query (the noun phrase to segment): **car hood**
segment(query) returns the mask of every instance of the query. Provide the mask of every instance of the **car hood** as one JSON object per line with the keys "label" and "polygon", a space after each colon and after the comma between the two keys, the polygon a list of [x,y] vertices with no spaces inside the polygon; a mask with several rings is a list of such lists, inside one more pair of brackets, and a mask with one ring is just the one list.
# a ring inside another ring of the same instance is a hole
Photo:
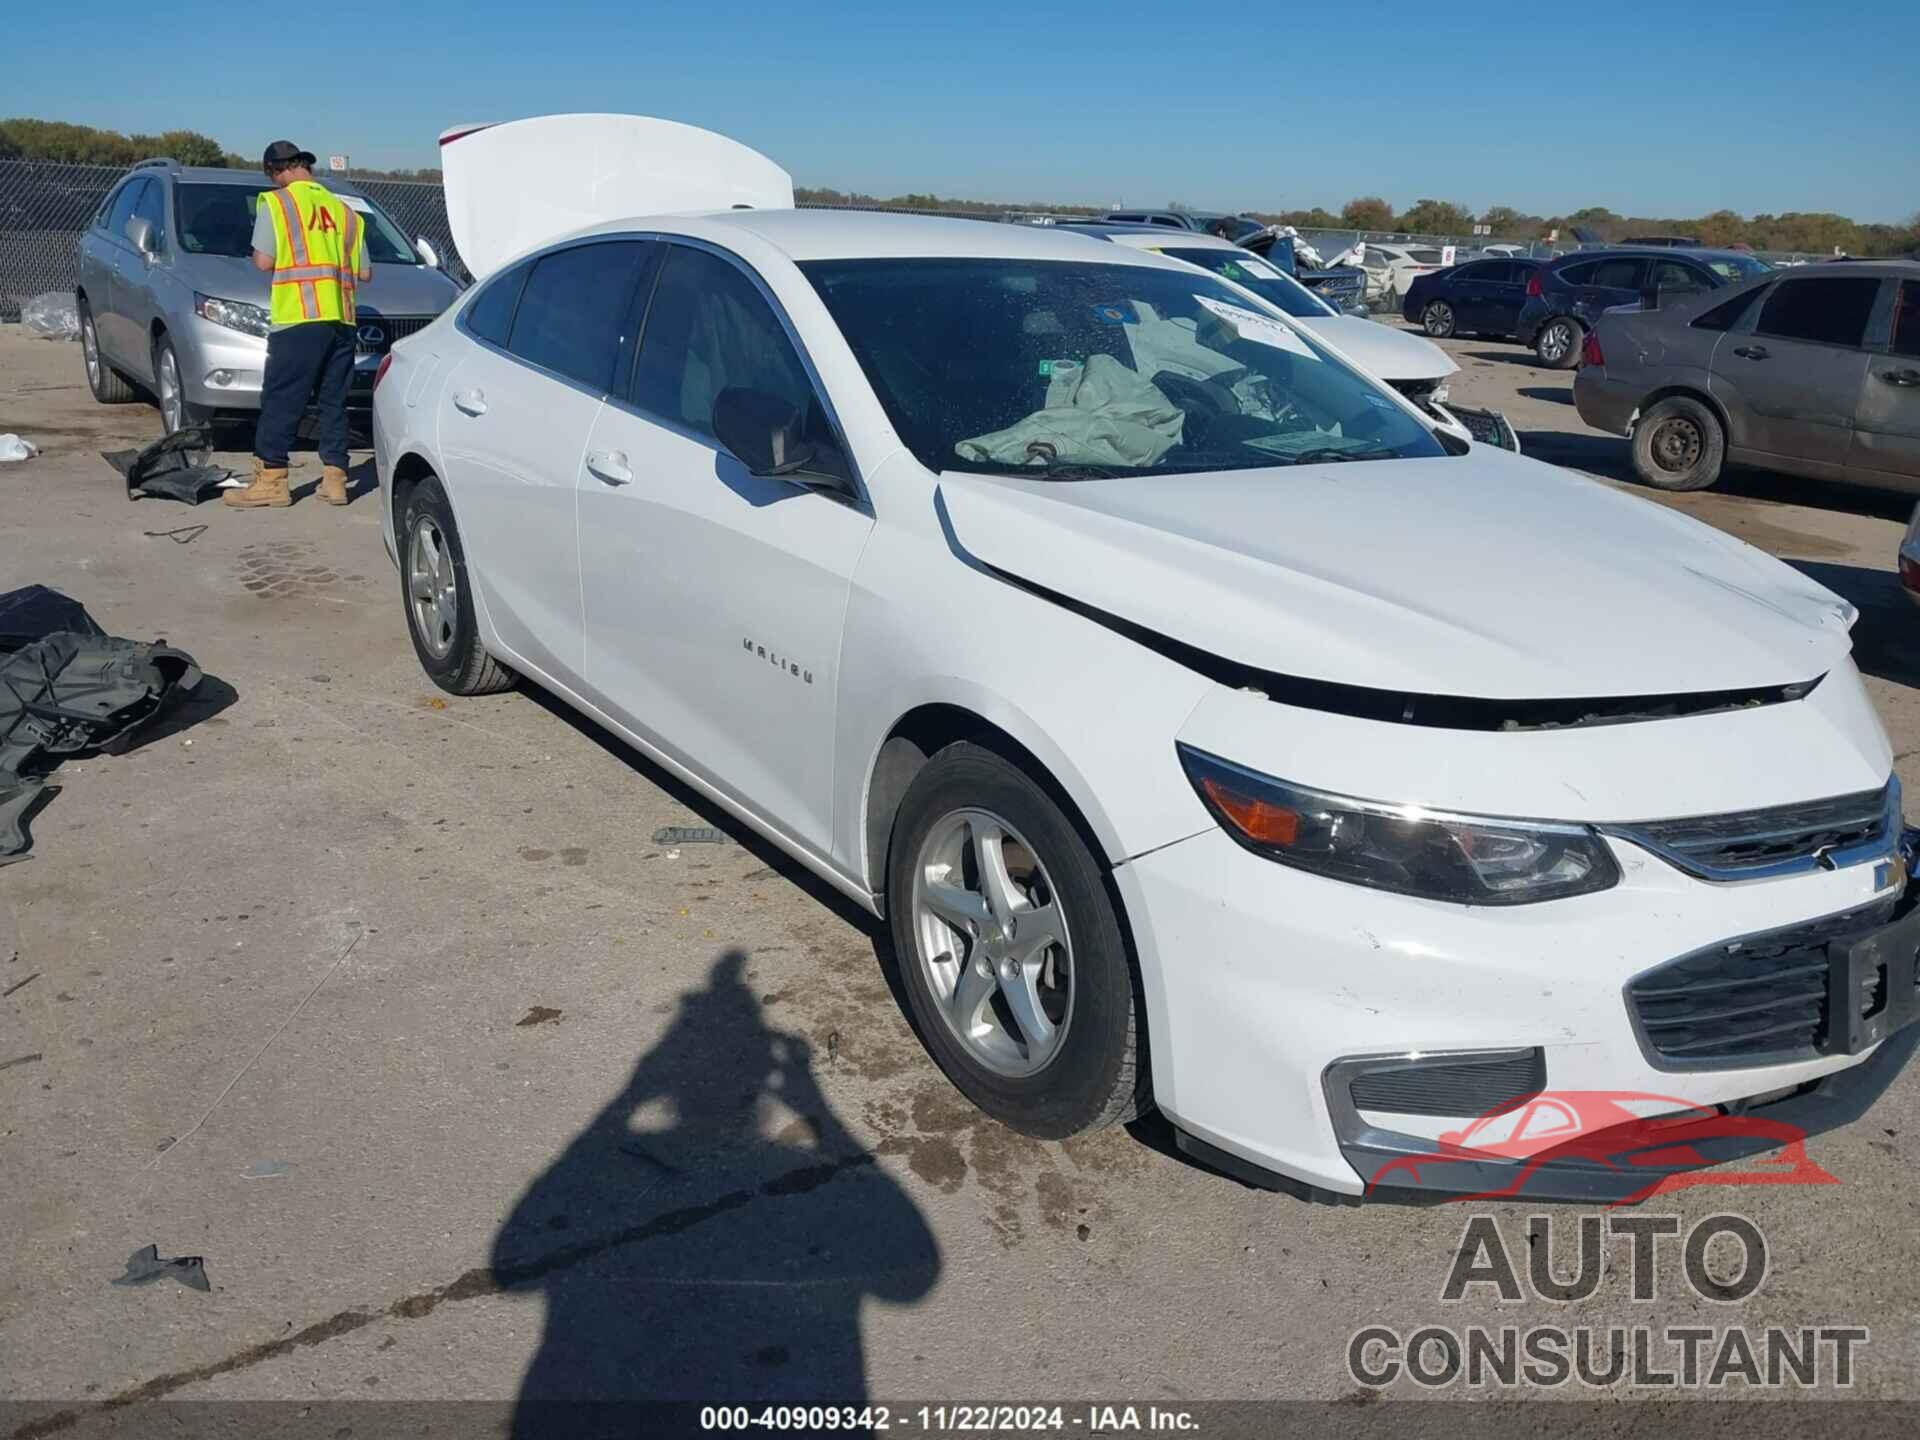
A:
{"label": "car hood", "polygon": [[737,209],[791,209],[795,203],[791,176],[763,155],[724,136],[676,122],[623,114],[560,114],[502,123],[452,126],[440,136],[445,199],[452,237],[461,257],[477,280],[514,256],[585,227],[639,216]]}
{"label": "car hood", "polygon": [[1419,694],[1505,699],[1609,698],[1684,694],[1796,684],[1822,675],[1849,652],[1854,607],[1786,565],[1687,516],[1540,463],[1476,445],[1468,456],[1087,481],[1037,481],[953,472],[941,476],[939,496],[957,546],[984,565],[1083,606],[1232,662],[1289,676]]}
{"label": "car hood", "polygon": [[[389,315],[439,315],[458,294],[458,287],[442,272],[424,265],[374,264],[372,280],[357,287],[358,303],[364,311]],[[183,267],[182,277],[194,290],[214,297],[263,305],[270,305],[270,275],[255,268],[251,259],[193,254]]]}
{"label": "car hood", "polygon": [[1358,316],[1303,316],[1298,320],[1373,375],[1386,381],[1418,381],[1439,379],[1456,373],[1459,367],[1441,348],[1425,338]]}

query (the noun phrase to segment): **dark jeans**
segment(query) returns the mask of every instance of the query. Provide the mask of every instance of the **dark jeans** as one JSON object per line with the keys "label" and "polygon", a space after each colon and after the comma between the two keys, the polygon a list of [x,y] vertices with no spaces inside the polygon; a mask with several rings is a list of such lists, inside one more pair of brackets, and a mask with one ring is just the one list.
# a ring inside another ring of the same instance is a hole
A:
{"label": "dark jeans", "polygon": [[346,469],[349,431],[346,407],[356,345],[355,327],[342,323],[318,321],[299,324],[270,334],[256,435],[255,454],[265,468],[286,468],[299,425],[311,401],[317,408],[317,448],[323,464]]}

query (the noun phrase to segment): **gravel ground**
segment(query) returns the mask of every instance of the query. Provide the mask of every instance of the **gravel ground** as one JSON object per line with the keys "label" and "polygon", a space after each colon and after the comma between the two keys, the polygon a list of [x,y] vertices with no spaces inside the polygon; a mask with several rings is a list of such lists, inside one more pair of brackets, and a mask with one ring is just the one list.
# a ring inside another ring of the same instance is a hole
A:
{"label": "gravel ground", "polygon": [[[210,680],[188,709],[128,754],[65,764],[30,860],[0,872],[0,1401],[490,1399],[563,1395],[759,1395],[844,1401],[1368,1399],[1347,1365],[1348,1339],[1365,1324],[1869,1326],[1850,1394],[1912,1399],[1919,1230],[1907,1166],[1920,1157],[1920,1072],[1908,1072],[1859,1124],[1808,1143],[1838,1187],[1688,1188],[1646,1206],[1683,1227],[1730,1209],[1758,1224],[1771,1251],[1764,1285],[1740,1305],[1714,1305],[1690,1290],[1669,1245],[1656,1301],[1631,1299],[1625,1240],[1611,1242],[1599,1291],[1580,1303],[1440,1297],[1472,1207],[1329,1206],[1249,1189],[1181,1160],[1152,1122],[1061,1145],[1018,1138],[970,1110],[924,1057],[895,1001],[876,925],[611,737],[530,691],[453,701],[426,682],[410,649],[373,501],[256,513],[128,501],[98,453],[158,435],[150,407],[99,408],[84,389],[78,350],[0,327],[0,422],[46,452],[0,471],[0,588],[40,581],[74,594],[112,633],[166,638],[197,656]],[[1910,788],[1920,779],[1919,624],[1891,572],[1907,501],[1768,477],[1739,475],[1710,494],[1660,499],[1788,559],[1862,607],[1857,650]],[[1586,431],[1571,406],[1570,375],[1535,370],[1518,347],[1463,340],[1455,398],[1507,409],[1530,454],[1620,481],[1625,442]],[[202,1255],[212,1288],[110,1286],[133,1251],[152,1242],[163,1256]],[[665,825],[717,825],[732,842],[672,848],[650,840]],[[1525,1208],[1485,1206],[1523,1268]],[[1560,1209],[1553,1248],[1570,1271],[1577,1211]],[[27,1434],[59,1431],[35,1406],[9,1412]],[[1635,1400],[1644,1387],[1525,1392]],[[294,474],[298,499],[319,476],[310,453]]]}

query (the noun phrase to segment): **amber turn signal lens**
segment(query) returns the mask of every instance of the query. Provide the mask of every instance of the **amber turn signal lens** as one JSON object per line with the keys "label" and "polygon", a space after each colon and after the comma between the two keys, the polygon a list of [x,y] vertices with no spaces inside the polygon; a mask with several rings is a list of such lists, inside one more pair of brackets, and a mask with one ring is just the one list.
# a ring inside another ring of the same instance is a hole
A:
{"label": "amber turn signal lens", "polygon": [[1247,838],[1257,843],[1290,848],[1297,842],[1301,817],[1298,811],[1231,791],[1209,776],[1200,781],[1206,796]]}

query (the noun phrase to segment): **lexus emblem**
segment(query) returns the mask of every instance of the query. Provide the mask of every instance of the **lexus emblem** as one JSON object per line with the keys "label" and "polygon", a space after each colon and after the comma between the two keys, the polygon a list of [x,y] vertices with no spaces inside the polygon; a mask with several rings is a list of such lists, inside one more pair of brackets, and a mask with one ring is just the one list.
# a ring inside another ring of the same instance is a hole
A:
{"label": "lexus emblem", "polygon": [[386,333],[380,326],[369,324],[358,327],[357,338],[361,345],[371,347],[382,345],[386,340]]}

